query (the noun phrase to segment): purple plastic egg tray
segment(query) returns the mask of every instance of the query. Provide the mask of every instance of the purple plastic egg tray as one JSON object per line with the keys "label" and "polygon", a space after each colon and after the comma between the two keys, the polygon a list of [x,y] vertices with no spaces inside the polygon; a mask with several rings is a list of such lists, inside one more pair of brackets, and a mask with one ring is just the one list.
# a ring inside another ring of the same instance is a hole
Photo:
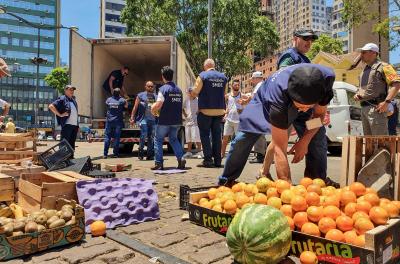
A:
{"label": "purple plastic egg tray", "polygon": [[86,232],[90,234],[90,229],[89,225],[96,220],[103,220],[108,228],[113,228],[116,226],[123,226],[159,219],[160,214],[159,210],[157,194],[153,187],[153,181],[149,180],[130,178],[114,178],[112,179],[99,179],[88,181],[78,181],[76,186],[79,202],[84,208],[85,216]]}

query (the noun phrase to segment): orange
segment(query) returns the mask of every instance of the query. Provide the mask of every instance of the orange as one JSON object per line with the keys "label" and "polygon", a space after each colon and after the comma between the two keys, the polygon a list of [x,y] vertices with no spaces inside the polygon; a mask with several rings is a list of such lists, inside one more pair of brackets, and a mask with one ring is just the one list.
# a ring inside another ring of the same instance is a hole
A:
{"label": "orange", "polygon": [[380,198],[380,202],[379,206],[382,206],[382,204],[390,203],[391,201],[389,199],[385,198]]}
{"label": "orange", "polygon": [[227,200],[224,204],[223,207],[225,211],[229,214],[234,214],[236,212],[237,208],[237,203],[236,205],[235,201],[231,200]]}
{"label": "orange", "polygon": [[254,203],[258,204],[262,204],[266,205],[268,202],[268,198],[265,194],[261,193],[257,193],[254,197]]}
{"label": "orange", "polygon": [[90,224],[90,230],[92,234],[92,236],[102,236],[106,234],[106,229],[107,229],[106,225],[103,221],[99,220],[98,221],[94,221],[94,222]]}
{"label": "orange", "polygon": [[269,198],[274,197],[278,197],[279,199],[279,194],[276,188],[274,187],[272,187],[268,189],[267,192],[267,197]]}
{"label": "orange", "polygon": [[365,201],[358,201],[356,204],[356,210],[359,211],[365,212],[367,215],[372,207],[370,203],[364,200]]}
{"label": "orange", "polygon": [[334,206],[326,206],[325,208],[324,206],[323,213],[325,217],[329,217],[335,220],[336,220],[337,217],[341,215],[341,212],[339,208]]}
{"label": "orange", "polygon": [[307,208],[307,202],[305,198],[299,195],[297,195],[293,197],[290,204],[291,204],[293,210],[296,211],[305,211]]}
{"label": "orange", "polygon": [[340,202],[342,206],[346,206],[349,203],[358,201],[355,193],[351,191],[342,191],[340,197]]}
{"label": "orange", "polygon": [[392,201],[393,204],[398,208],[399,208],[400,211],[400,201]]}
{"label": "orange", "polygon": [[373,206],[369,212],[369,216],[372,222],[377,225],[382,225],[386,224],[389,218],[389,215],[386,210],[381,207],[377,206]]}
{"label": "orange", "polygon": [[368,202],[373,206],[378,206],[380,202],[380,200],[377,194],[372,193],[368,193],[364,195],[364,200]]}
{"label": "orange", "polygon": [[309,220],[313,222],[318,222],[323,216],[323,207],[311,206],[307,208],[307,215]]}
{"label": "orange", "polygon": [[291,230],[294,230],[295,226],[294,221],[291,217],[287,216],[286,217],[287,219]]}
{"label": "orange", "polygon": [[300,256],[300,263],[303,264],[318,264],[318,259],[315,253],[310,251],[303,251]]}
{"label": "orange", "polygon": [[319,195],[323,194],[322,193],[321,187],[320,186],[315,184],[312,184],[307,187],[307,192],[314,192],[318,194]]}
{"label": "orange", "polygon": [[281,208],[282,204],[281,199],[276,197],[272,197],[268,199],[267,204],[273,207],[274,207],[279,210]]}
{"label": "orange", "polygon": [[302,185],[298,185],[294,187],[292,191],[295,195],[299,195],[305,197],[307,193],[307,192],[306,188]]}
{"label": "orange", "polygon": [[293,191],[287,189],[282,192],[280,197],[283,203],[290,204],[292,199],[295,195]]}
{"label": "orange", "polygon": [[361,218],[365,218],[369,220],[369,215],[364,212],[355,212],[352,217],[352,218],[355,223],[357,219]]}
{"label": "orange", "polygon": [[203,205],[204,203],[210,201],[206,198],[201,198],[199,201],[199,205],[203,207]]}
{"label": "orange", "polygon": [[319,185],[321,188],[326,187],[326,186],[325,182],[321,179],[319,178],[315,178],[317,179],[313,179],[313,184]]}
{"label": "orange", "polygon": [[232,186],[232,191],[235,192],[235,193],[244,191],[243,188],[243,186],[238,183]]}
{"label": "orange", "polygon": [[350,186],[344,186],[346,187],[342,188],[343,191],[350,191]]}
{"label": "orange", "polygon": [[361,217],[362,218],[359,218],[355,221],[354,226],[358,234],[361,235],[366,234],[364,233],[374,228],[374,226],[372,222],[369,219]]}
{"label": "orange", "polygon": [[266,193],[270,185],[271,180],[269,180],[269,179],[265,177],[261,177],[261,178],[257,180],[256,184],[256,188],[257,187],[259,192],[261,192]]}
{"label": "orange", "polygon": [[348,216],[343,215],[338,217],[337,216],[336,222],[337,228],[343,232],[352,230],[353,228],[354,221]]}
{"label": "orange", "polygon": [[355,212],[357,211],[356,206],[358,204],[354,203],[349,203],[345,206],[344,211],[344,212],[347,216],[352,217]]}
{"label": "orange", "polygon": [[365,193],[365,194],[370,193],[372,193],[377,195],[378,194],[377,191],[372,188],[368,187],[367,186]]}
{"label": "orange", "polygon": [[235,196],[233,192],[224,192],[220,199],[222,205],[224,205],[224,203],[228,200],[234,200],[235,198]]}
{"label": "orange", "polygon": [[238,207],[239,208],[241,208],[246,204],[250,202],[250,198],[246,195],[244,193],[242,194],[237,195],[235,200]]}
{"label": "orange", "polygon": [[331,218],[327,217],[322,217],[318,223],[318,226],[321,232],[323,233],[327,233],[329,230],[337,228],[336,227],[336,222]]}
{"label": "orange", "polygon": [[282,193],[283,191],[289,189],[290,191],[291,184],[288,182],[284,180],[279,179],[279,180],[276,181],[276,187],[278,191],[278,193]]}
{"label": "orange", "polygon": [[350,190],[356,194],[356,196],[361,196],[365,194],[366,192],[366,188],[362,183],[358,182],[353,182],[350,186]]}
{"label": "orange", "polygon": [[219,186],[217,190],[219,191],[217,192],[224,192],[226,188],[225,186],[221,186],[220,187]]}
{"label": "orange", "polygon": [[301,228],[304,224],[308,222],[308,220],[307,213],[305,212],[298,212],[294,215],[293,219],[295,226],[299,228],[300,230]]}
{"label": "orange", "polygon": [[381,207],[386,210],[389,215],[389,217],[393,218],[399,216],[399,209],[393,202],[389,202],[389,203],[382,204]]}
{"label": "orange", "polygon": [[245,194],[248,196],[252,196],[258,193],[258,191],[257,187],[253,184],[247,184],[244,189]]}
{"label": "orange", "polygon": [[360,247],[365,247],[365,235],[361,235],[356,238],[355,239],[353,244]]}
{"label": "orange", "polygon": [[317,193],[313,192],[308,192],[306,195],[306,201],[308,206],[319,206],[320,204],[320,197]]}
{"label": "orange", "polygon": [[342,231],[341,231],[337,229],[331,229],[326,233],[325,238],[328,239],[336,241],[343,242],[345,241],[345,237]]}
{"label": "orange", "polygon": [[293,217],[293,211],[291,205],[285,204],[280,208],[280,210],[284,215],[289,217]]}
{"label": "orange", "polygon": [[218,191],[216,188],[210,188],[207,193],[208,193],[209,200],[210,199],[215,199],[216,197],[216,193],[217,195]]}
{"label": "orange", "polygon": [[305,177],[301,179],[300,184],[301,185],[305,187],[306,189],[309,185],[313,184],[313,180],[312,179],[308,177]]}
{"label": "orange", "polygon": [[313,223],[307,222],[308,223],[304,223],[301,229],[301,232],[307,234],[317,236],[321,236],[320,231],[317,225]]}
{"label": "orange", "polygon": [[224,211],[223,210],[221,206],[221,204],[217,204],[213,206],[212,209],[212,210],[220,212]]}
{"label": "orange", "polygon": [[333,196],[329,196],[325,197],[325,198],[322,204],[324,206],[328,206],[330,205],[338,207],[340,206],[340,201],[336,195],[331,195]]}
{"label": "orange", "polygon": [[350,244],[354,244],[354,242],[358,235],[357,234],[355,230],[349,230],[351,231],[346,231],[344,234],[345,242]]}

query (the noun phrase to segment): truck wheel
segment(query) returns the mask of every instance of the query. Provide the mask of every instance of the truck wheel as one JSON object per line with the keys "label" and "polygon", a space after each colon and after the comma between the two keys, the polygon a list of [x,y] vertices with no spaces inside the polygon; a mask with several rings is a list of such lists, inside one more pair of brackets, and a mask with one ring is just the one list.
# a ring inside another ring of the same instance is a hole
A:
{"label": "truck wheel", "polygon": [[328,146],[328,150],[331,155],[336,156],[340,156],[342,152],[342,147],[340,146]]}
{"label": "truck wheel", "polygon": [[121,146],[123,147],[120,147],[120,153],[124,154],[128,154],[132,153],[133,147],[134,147],[134,143],[125,143]]}

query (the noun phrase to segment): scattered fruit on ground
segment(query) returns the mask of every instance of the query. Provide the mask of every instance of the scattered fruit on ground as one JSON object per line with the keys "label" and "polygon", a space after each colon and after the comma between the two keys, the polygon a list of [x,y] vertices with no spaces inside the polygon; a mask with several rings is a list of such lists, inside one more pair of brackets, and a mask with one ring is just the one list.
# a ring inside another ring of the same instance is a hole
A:
{"label": "scattered fruit on ground", "polygon": [[90,228],[92,236],[101,236],[105,235],[106,231],[106,225],[103,221],[97,220],[99,221],[94,221],[91,225],[90,223]]}
{"label": "scattered fruit on ground", "polygon": [[318,264],[318,259],[315,253],[310,251],[303,251],[300,256],[300,263],[303,264]]}

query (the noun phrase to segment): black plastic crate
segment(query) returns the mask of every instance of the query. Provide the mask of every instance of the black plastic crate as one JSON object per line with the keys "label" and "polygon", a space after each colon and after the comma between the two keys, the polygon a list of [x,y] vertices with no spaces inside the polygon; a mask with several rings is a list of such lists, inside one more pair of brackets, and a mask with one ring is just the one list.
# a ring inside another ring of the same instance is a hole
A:
{"label": "black plastic crate", "polygon": [[88,172],[87,175],[87,176],[95,178],[115,178],[116,176],[117,175],[113,172],[97,170],[98,169],[94,169],[94,170]]}
{"label": "black plastic crate", "polygon": [[52,171],[56,171],[54,170],[63,171],[71,171],[78,172],[76,173],[87,175],[92,169],[93,171],[93,165],[90,156],[74,159],[70,159],[59,163],[54,166],[49,170]]}
{"label": "black plastic crate", "polygon": [[74,155],[74,151],[70,144],[64,139],[61,142],[45,151],[39,155],[39,158],[44,166],[48,169],[51,169],[61,163],[64,162],[69,159]]}
{"label": "black plastic crate", "polygon": [[206,191],[215,186],[204,187],[200,187],[192,188],[187,185],[180,185],[180,189],[179,204],[180,209],[184,210],[188,210],[189,198],[190,193],[197,192]]}

